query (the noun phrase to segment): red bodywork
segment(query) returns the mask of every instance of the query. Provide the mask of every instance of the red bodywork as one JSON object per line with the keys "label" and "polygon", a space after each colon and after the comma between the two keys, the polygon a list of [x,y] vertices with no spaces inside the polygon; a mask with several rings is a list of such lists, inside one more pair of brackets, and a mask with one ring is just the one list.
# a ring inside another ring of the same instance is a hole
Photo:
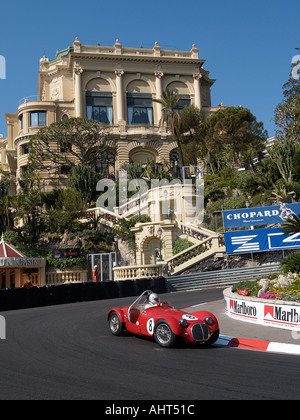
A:
{"label": "red bodywork", "polygon": [[[149,337],[153,337],[157,322],[163,320],[167,322],[175,335],[186,342],[206,343],[211,344],[216,341],[219,335],[219,325],[217,319],[212,313],[205,311],[200,311],[189,313],[181,310],[177,310],[170,306],[167,302],[159,303],[155,306],[136,304],[122,308],[113,308],[108,312],[108,321],[111,313],[116,312],[122,324],[129,333]],[[203,336],[203,330],[205,330]]]}

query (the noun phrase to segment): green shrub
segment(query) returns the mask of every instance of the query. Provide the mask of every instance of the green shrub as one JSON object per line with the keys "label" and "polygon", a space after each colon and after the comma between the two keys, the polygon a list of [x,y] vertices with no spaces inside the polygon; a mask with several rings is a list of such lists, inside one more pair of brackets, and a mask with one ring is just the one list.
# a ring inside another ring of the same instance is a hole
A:
{"label": "green shrub", "polygon": [[183,239],[179,238],[174,242],[173,249],[173,255],[175,255],[189,248],[194,245],[194,244],[186,239]]}
{"label": "green shrub", "polygon": [[281,266],[284,273],[292,272],[295,273],[300,273],[300,250],[296,250],[298,251],[295,251],[285,258],[281,260]]}
{"label": "green shrub", "polygon": [[258,281],[242,281],[237,283],[232,286],[232,292],[236,292],[241,289],[241,290],[245,290],[249,292],[250,292],[250,296],[257,296],[258,292],[261,288],[261,287],[258,283]]}

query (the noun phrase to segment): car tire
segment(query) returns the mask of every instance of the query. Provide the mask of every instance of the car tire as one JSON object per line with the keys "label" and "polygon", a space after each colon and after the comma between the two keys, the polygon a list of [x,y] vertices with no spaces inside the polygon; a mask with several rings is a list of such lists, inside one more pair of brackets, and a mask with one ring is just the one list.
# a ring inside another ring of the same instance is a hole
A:
{"label": "car tire", "polygon": [[214,332],[207,342],[204,343],[204,346],[207,347],[211,346],[212,345],[218,340],[220,332],[219,328],[218,330]]}
{"label": "car tire", "polygon": [[113,311],[112,311],[109,316],[109,327],[110,331],[113,335],[118,336],[122,335],[124,331],[124,325],[121,321],[117,312]]}
{"label": "car tire", "polygon": [[176,336],[173,332],[170,326],[166,321],[162,320],[159,320],[155,325],[154,332],[154,338],[157,344],[158,344],[162,347],[169,348],[174,346],[176,342],[177,337]]}

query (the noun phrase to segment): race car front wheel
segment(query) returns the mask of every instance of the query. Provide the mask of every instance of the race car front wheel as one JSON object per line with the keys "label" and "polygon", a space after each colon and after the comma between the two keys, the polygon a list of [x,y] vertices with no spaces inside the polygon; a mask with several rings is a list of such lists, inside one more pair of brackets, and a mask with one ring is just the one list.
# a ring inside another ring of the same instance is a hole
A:
{"label": "race car front wheel", "polygon": [[118,312],[112,311],[109,317],[109,326],[110,330],[113,335],[118,336],[122,335],[122,334],[124,330],[124,326],[119,317],[117,313]]}
{"label": "race car front wheel", "polygon": [[162,347],[172,347],[175,345],[176,341],[176,336],[167,322],[163,320],[161,320],[156,323],[154,331],[154,338],[157,343]]}

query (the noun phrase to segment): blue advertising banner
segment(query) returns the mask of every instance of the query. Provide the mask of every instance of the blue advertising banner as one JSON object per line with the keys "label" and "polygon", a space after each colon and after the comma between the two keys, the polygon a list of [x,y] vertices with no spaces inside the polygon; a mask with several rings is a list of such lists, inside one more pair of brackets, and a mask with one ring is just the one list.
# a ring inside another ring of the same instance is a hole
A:
{"label": "blue advertising banner", "polygon": [[281,228],[270,228],[268,229],[263,229],[249,230],[230,232],[225,232],[225,237],[226,253],[231,254],[235,254],[266,251],[271,251],[300,248],[300,232],[293,235],[288,235],[282,234]]}
{"label": "blue advertising banner", "polygon": [[247,227],[259,225],[265,225],[283,223],[288,219],[294,214],[298,216],[300,213],[300,203],[295,203],[291,204],[286,204],[262,207],[247,208],[243,209],[227,210],[223,211],[224,224],[224,228],[227,229],[237,227]]}

